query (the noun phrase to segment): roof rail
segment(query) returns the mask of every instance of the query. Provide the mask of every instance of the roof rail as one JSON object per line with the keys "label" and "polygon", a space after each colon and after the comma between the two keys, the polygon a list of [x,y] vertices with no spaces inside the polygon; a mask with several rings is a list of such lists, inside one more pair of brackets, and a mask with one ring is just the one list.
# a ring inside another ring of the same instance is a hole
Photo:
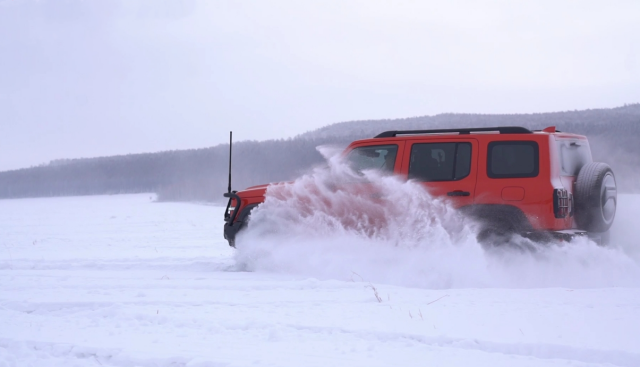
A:
{"label": "roof rail", "polygon": [[398,135],[411,135],[430,134],[453,133],[457,133],[461,135],[465,134],[469,134],[477,132],[492,132],[496,131],[502,134],[529,134],[533,133],[532,131],[523,127],[511,126],[504,126],[502,127],[470,128],[452,129],[417,130],[402,130],[386,131],[377,135],[373,138],[384,138],[395,137]]}

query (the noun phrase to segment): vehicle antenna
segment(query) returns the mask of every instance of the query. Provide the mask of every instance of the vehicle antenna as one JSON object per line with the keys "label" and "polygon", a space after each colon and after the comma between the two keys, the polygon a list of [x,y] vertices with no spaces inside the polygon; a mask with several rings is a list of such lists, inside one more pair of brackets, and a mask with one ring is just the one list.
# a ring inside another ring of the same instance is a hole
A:
{"label": "vehicle antenna", "polygon": [[229,156],[229,170],[228,189],[228,193],[232,192],[231,191],[231,173],[232,155],[232,131],[230,131],[230,137]]}

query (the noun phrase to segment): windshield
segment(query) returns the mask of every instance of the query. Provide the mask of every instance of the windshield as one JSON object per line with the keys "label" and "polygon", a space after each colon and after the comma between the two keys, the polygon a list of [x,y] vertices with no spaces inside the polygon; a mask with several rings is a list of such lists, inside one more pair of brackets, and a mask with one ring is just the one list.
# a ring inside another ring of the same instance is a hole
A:
{"label": "windshield", "polygon": [[398,145],[382,145],[378,146],[371,146],[359,147],[354,149],[348,153],[346,160],[348,164],[355,172],[360,173],[365,170],[378,170],[385,172],[392,173],[394,168],[398,149]]}

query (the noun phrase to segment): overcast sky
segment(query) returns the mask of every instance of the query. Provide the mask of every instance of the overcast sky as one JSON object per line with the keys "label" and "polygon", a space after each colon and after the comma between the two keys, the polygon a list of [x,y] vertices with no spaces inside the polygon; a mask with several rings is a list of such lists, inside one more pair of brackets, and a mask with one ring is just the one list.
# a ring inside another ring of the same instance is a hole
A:
{"label": "overcast sky", "polygon": [[337,121],[407,117],[447,112],[478,113],[523,113],[611,107],[640,102],[640,1],[384,1],[156,1],[28,1],[0,0],[0,171],[30,166],[58,159],[204,147],[226,142],[231,128],[239,141],[290,137]]}

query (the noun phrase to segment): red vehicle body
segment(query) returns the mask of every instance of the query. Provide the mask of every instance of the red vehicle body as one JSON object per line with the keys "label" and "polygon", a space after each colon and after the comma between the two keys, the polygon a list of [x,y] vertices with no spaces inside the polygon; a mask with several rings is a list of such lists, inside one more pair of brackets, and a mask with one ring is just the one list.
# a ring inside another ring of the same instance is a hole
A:
{"label": "red vehicle body", "polygon": [[[497,127],[492,128],[407,131],[391,131],[380,134],[376,138],[354,141],[344,151],[346,157],[359,148],[372,150],[377,147],[395,152],[395,160],[388,152],[386,158],[393,160],[392,173],[403,179],[413,179],[421,183],[429,194],[438,197],[446,197],[453,206],[487,223],[486,228],[497,228],[522,234],[545,233],[562,238],[595,233],[606,233],[615,216],[616,196],[615,178],[610,168],[604,163],[593,163],[587,138],[581,135],[559,132],[553,126],[537,132],[518,127]],[[235,235],[247,221],[250,210],[264,201],[267,184],[225,194],[230,199],[226,216],[225,236],[234,247]],[[449,167],[447,172],[457,171],[451,176],[430,176],[429,169],[442,169],[438,164]],[[586,187],[577,187],[581,172]],[[419,168],[419,159],[426,160],[425,168]],[[595,172],[585,173],[585,166]]]}

